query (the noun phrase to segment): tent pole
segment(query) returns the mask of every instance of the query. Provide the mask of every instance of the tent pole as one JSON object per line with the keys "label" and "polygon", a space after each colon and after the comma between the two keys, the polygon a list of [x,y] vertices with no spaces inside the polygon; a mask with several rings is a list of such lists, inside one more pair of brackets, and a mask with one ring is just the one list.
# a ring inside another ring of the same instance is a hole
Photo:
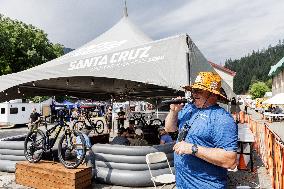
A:
{"label": "tent pole", "polygon": [[155,102],[156,112],[156,118],[158,118],[158,102],[157,98],[155,98]]}
{"label": "tent pole", "polygon": [[188,48],[188,52],[186,54],[187,67],[188,73],[188,85],[191,85],[191,78],[190,80],[191,76],[191,70],[190,63],[191,65],[190,58],[190,53],[192,52],[191,41],[190,37],[187,35],[186,36],[186,41]]}
{"label": "tent pole", "polygon": [[[191,85],[191,64],[190,60],[192,49],[192,45],[191,47],[192,42],[189,36],[187,34],[186,36],[186,41],[188,48],[188,52],[186,52],[186,59],[187,63],[186,67],[187,65],[188,75],[188,83],[186,84]],[[186,90],[185,92],[185,96],[186,98],[190,98],[191,100],[191,93],[190,95],[186,93]]]}
{"label": "tent pole", "polygon": [[128,17],[127,5],[126,0],[124,2],[124,8],[123,13],[124,17]]}

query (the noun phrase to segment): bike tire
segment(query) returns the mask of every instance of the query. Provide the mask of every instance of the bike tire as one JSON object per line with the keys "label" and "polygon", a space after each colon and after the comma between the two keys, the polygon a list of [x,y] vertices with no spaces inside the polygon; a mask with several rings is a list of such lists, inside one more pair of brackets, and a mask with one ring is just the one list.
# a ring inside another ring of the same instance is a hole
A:
{"label": "bike tire", "polygon": [[[66,168],[71,169],[77,168],[84,160],[86,155],[86,142],[84,138],[83,134],[75,130],[71,131],[68,132],[70,133],[65,132],[62,136],[59,141],[58,148],[58,156],[59,160]],[[81,147],[77,149],[73,148],[78,145]]]}
{"label": "bike tire", "polygon": [[[45,143],[46,139],[44,134],[43,131],[39,130],[32,130],[34,131],[30,131],[27,135],[24,142],[24,154],[27,160],[32,163],[35,163],[41,160],[44,152],[45,147]],[[37,140],[37,136],[39,136],[39,137]],[[38,152],[35,154],[36,150]]]}
{"label": "bike tire", "polygon": [[97,120],[95,124],[95,130],[98,134],[102,134],[104,131],[104,122],[101,120]]}

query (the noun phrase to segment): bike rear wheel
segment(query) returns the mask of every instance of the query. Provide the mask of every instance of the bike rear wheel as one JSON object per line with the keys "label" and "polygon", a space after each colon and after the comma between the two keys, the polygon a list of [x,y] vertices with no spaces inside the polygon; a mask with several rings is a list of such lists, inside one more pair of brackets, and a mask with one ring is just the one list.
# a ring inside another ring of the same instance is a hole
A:
{"label": "bike rear wheel", "polygon": [[32,163],[35,163],[41,160],[45,147],[45,137],[44,133],[40,130],[34,130],[29,132],[25,139],[24,146],[24,154],[27,160]]}
{"label": "bike rear wheel", "polygon": [[67,132],[66,133],[62,135],[61,139],[59,140],[58,149],[58,157],[61,163],[67,168],[76,168],[84,161],[86,154],[86,143],[83,134],[75,130]]}
{"label": "bike rear wheel", "polygon": [[98,134],[102,134],[104,131],[104,122],[101,120],[97,120],[95,124],[96,126],[95,125],[95,130]]}

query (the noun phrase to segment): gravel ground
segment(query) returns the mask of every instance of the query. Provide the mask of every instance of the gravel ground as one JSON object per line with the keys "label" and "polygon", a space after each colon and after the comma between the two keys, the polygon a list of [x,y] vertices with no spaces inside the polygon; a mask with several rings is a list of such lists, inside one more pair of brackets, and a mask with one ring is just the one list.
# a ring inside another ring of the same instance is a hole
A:
{"label": "gravel ground", "polygon": [[[0,188],[11,189],[33,189],[30,187],[23,186],[15,183],[15,177],[14,173],[10,173],[0,172]],[[92,184],[92,189],[139,189],[143,188],[148,189],[154,189],[154,187],[142,187],[138,188],[128,187],[116,186],[101,184],[96,184],[94,181]],[[171,189],[175,188],[175,185],[173,184],[169,185],[166,186],[162,188],[164,189]]]}
{"label": "gravel ground", "polygon": [[[253,172],[240,170],[236,172],[229,172],[228,177],[228,181],[229,189],[233,189],[238,188],[238,189],[253,188],[270,189],[272,188],[271,184],[270,179],[264,166],[260,158],[254,154],[254,170]],[[29,189],[29,187],[22,186],[15,183],[15,177],[14,173],[12,173],[0,172],[0,188],[26,189]],[[130,187],[113,186],[109,185],[101,184],[97,184],[93,182],[93,189],[130,189]],[[169,185],[163,188],[167,189],[174,188],[176,187],[173,185]],[[154,187],[143,187],[148,189],[152,189]]]}
{"label": "gravel ground", "polygon": [[[267,171],[263,164],[263,163],[259,156],[254,152],[253,160],[254,162],[254,168],[253,172],[244,170],[239,170],[236,172],[229,172],[228,175],[229,187],[230,189],[239,188],[253,188],[270,189],[272,188],[270,176],[267,173]],[[247,165],[250,165],[250,161],[249,164]]]}

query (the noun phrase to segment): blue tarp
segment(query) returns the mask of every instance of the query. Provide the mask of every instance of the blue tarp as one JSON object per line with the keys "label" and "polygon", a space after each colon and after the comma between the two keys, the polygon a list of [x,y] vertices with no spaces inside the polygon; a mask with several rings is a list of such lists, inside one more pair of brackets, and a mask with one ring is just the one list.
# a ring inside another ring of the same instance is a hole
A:
{"label": "blue tarp", "polygon": [[75,108],[75,104],[69,101],[65,100],[63,101],[63,105],[65,105],[68,109],[72,109]]}

